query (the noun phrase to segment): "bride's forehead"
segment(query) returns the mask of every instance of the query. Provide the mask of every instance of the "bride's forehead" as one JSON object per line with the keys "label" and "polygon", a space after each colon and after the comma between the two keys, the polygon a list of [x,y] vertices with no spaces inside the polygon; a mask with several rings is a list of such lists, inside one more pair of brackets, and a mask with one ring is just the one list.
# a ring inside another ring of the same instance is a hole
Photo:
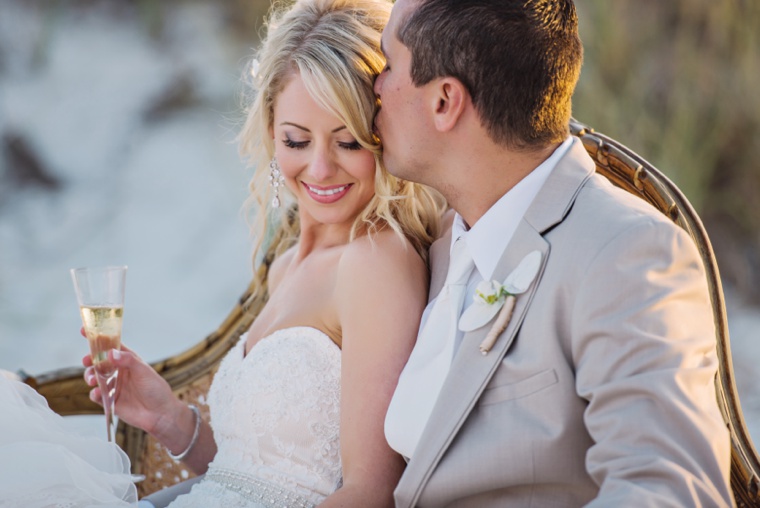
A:
{"label": "bride's forehead", "polygon": [[332,131],[345,127],[345,123],[336,114],[325,107],[320,101],[315,98],[300,75],[296,73],[288,82],[275,99],[274,106],[274,120],[275,126],[288,122],[306,126],[311,126],[316,129],[324,129]]}

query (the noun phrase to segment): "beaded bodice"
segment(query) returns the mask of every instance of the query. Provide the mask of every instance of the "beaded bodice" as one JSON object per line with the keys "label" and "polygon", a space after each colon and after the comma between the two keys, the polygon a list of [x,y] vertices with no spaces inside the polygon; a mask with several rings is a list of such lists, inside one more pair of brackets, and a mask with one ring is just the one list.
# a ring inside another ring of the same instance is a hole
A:
{"label": "beaded bodice", "polygon": [[[341,480],[341,468],[339,442],[340,384],[341,352],[333,341],[321,331],[306,326],[280,330],[261,340],[244,357],[245,337],[232,349],[221,363],[209,392],[211,423],[218,449],[205,480],[194,487],[190,494],[180,497],[172,506],[235,506],[244,507],[267,506],[260,497],[279,497],[279,503],[287,503],[286,499],[299,499],[293,506],[317,504],[337,488]],[[220,505],[220,495],[224,495],[225,502]]]}

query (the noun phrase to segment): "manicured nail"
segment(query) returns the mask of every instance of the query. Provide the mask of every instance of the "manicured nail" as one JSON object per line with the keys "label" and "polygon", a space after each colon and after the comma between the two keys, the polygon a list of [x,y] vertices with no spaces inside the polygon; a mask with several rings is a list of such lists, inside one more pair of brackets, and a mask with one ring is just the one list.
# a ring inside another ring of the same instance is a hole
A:
{"label": "manicured nail", "polygon": [[121,354],[120,350],[117,349],[113,349],[112,352],[114,360],[119,360],[121,356]]}
{"label": "manicured nail", "polygon": [[87,376],[87,383],[90,384],[92,383],[94,379],[94,375],[92,373],[88,373]]}

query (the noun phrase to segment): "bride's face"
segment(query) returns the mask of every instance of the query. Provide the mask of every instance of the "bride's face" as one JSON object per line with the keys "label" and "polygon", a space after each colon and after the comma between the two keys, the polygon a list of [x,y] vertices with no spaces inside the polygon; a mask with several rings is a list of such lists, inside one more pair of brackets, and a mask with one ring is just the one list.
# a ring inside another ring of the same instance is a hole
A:
{"label": "bride's face", "polygon": [[273,133],[276,156],[287,186],[297,199],[300,213],[309,215],[317,222],[327,224],[345,224],[350,227],[354,220],[374,195],[375,189],[374,184],[376,167],[374,155],[369,151],[361,147],[340,119],[320,106],[309,94],[300,76],[296,74],[275,100]]}

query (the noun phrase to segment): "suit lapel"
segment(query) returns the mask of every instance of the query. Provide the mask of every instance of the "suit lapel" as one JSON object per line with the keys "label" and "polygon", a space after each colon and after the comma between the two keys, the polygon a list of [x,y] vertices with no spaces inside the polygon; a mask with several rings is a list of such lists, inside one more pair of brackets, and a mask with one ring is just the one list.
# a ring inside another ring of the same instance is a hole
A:
{"label": "suit lapel", "polygon": [[431,245],[429,252],[431,271],[430,289],[428,297],[428,302],[432,301],[440,292],[445,282],[449,263],[452,231],[449,227],[442,236]]}
{"label": "suit lapel", "polygon": [[518,247],[509,249],[505,252],[495,274],[495,279],[503,281],[528,253],[538,249],[542,254],[542,265],[536,278],[525,293],[518,295],[510,322],[488,355],[481,354],[479,347],[496,318],[482,327],[465,334],[453,361],[451,369],[441,390],[441,394],[433,410],[410,463],[400,483],[399,489],[405,484],[419,486],[410,505],[414,505],[425,484],[474,405],[512,343],[539,282],[549,251],[549,244],[523,220],[515,234]]}
{"label": "suit lapel", "polygon": [[[435,406],[412,459],[408,465],[396,491],[398,506],[415,506],[428,480],[506,354],[514,340],[539,284],[549,256],[550,244],[541,236],[544,232],[558,223],[567,215],[579,190],[594,171],[594,165],[579,139],[575,138],[570,150],[559,162],[527,211],[497,266],[494,278],[502,282],[528,253],[538,249],[542,254],[541,269],[527,292],[517,296],[512,318],[488,355],[481,355],[479,343],[485,338],[495,318],[484,326],[466,334],[461,343]],[[443,268],[443,276],[434,274],[431,280],[431,295],[436,295],[444,281],[448,263],[442,265],[443,257],[434,261]],[[445,254],[447,260],[451,233],[445,236]]]}

